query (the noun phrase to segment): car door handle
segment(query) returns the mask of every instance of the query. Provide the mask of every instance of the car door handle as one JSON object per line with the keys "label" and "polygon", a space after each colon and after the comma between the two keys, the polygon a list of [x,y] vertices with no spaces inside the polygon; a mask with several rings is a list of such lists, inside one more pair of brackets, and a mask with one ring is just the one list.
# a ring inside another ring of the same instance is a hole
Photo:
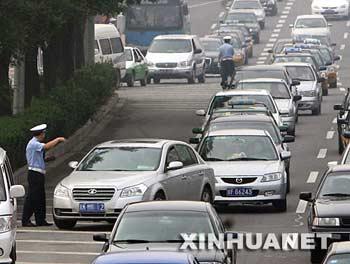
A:
{"label": "car door handle", "polygon": [[187,180],[187,176],[185,175],[184,175],[180,178],[183,180]]}

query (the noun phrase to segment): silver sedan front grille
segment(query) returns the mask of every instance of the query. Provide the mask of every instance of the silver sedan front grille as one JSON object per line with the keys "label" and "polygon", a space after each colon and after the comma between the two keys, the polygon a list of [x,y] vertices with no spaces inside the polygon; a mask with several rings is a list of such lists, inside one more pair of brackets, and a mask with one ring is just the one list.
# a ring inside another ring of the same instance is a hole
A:
{"label": "silver sedan front grille", "polygon": [[112,199],[115,193],[115,189],[113,188],[74,188],[73,191],[73,196],[74,200],[79,201],[107,201]]}

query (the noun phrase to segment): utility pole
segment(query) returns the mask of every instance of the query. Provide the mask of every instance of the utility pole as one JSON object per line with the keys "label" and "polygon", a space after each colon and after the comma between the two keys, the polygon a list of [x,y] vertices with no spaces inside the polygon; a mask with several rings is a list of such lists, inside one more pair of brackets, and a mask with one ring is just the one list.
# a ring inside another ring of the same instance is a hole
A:
{"label": "utility pole", "polygon": [[20,60],[18,60],[14,68],[14,81],[12,87],[14,96],[13,97],[13,113],[14,115],[20,113],[24,111],[25,91],[25,65],[24,61]]}
{"label": "utility pole", "polygon": [[85,28],[84,37],[84,45],[85,63],[87,65],[91,65],[95,63],[95,35],[94,16],[89,16],[87,19]]}

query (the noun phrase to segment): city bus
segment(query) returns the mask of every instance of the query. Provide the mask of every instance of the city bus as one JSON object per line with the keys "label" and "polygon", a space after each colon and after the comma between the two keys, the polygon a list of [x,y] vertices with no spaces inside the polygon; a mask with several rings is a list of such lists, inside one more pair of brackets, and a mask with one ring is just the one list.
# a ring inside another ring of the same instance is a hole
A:
{"label": "city bus", "polygon": [[125,34],[127,46],[136,46],[144,52],[146,51],[155,36],[169,34],[190,34],[190,18],[188,6],[186,0],[159,0],[155,1],[145,0],[141,0],[141,4],[136,4],[128,7],[126,14]]}

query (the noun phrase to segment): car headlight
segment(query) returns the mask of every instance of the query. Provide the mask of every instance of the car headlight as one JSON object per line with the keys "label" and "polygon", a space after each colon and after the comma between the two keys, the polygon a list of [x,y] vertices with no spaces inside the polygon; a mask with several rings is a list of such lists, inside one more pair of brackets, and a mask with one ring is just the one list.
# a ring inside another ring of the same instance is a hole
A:
{"label": "car headlight", "polygon": [[339,218],[323,218],[315,217],[313,220],[313,226],[340,226],[340,222]]}
{"label": "car headlight", "polygon": [[155,66],[155,63],[154,62],[148,61],[147,64],[150,68],[151,67]]}
{"label": "car headlight", "polygon": [[281,179],[282,178],[282,174],[278,172],[278,173],[265,174],[262,179],[261,182],[266,182],[277,181]]}
{"label": "car headlight", "polygon": [[54,195],[54,196],[59,197],[60,197],[64,198],[69,197],[69,189],[64,186],[61,184],[60,184],[55,188]]}
{"label": "car headlight", "polygon": [[178,67],[186,67],[190,66],[190,62],[188,61],[182,61],[184,62],[180,62],[178,63]]}
{"label": "car headlight", "polygon": [[139,185],[130,187],[123,189],[121,195],[119,196],[123,198],[127,197],[142,196],[145,192],[147,190],[147,186],[141,184]]}
{"label": "car headlight", "polygon": [[307,97],[315,97],[316,95],[316,91],[315,90],[311,90],[309,91],[304,91],[300,92],[301,95]]}
{"label": "car headlight", "polygon": [[9,231],[15,227],[14,220],[13,222],[13,217],[11,216],[1,216],[0,219],[0,233],[8,232]]}

